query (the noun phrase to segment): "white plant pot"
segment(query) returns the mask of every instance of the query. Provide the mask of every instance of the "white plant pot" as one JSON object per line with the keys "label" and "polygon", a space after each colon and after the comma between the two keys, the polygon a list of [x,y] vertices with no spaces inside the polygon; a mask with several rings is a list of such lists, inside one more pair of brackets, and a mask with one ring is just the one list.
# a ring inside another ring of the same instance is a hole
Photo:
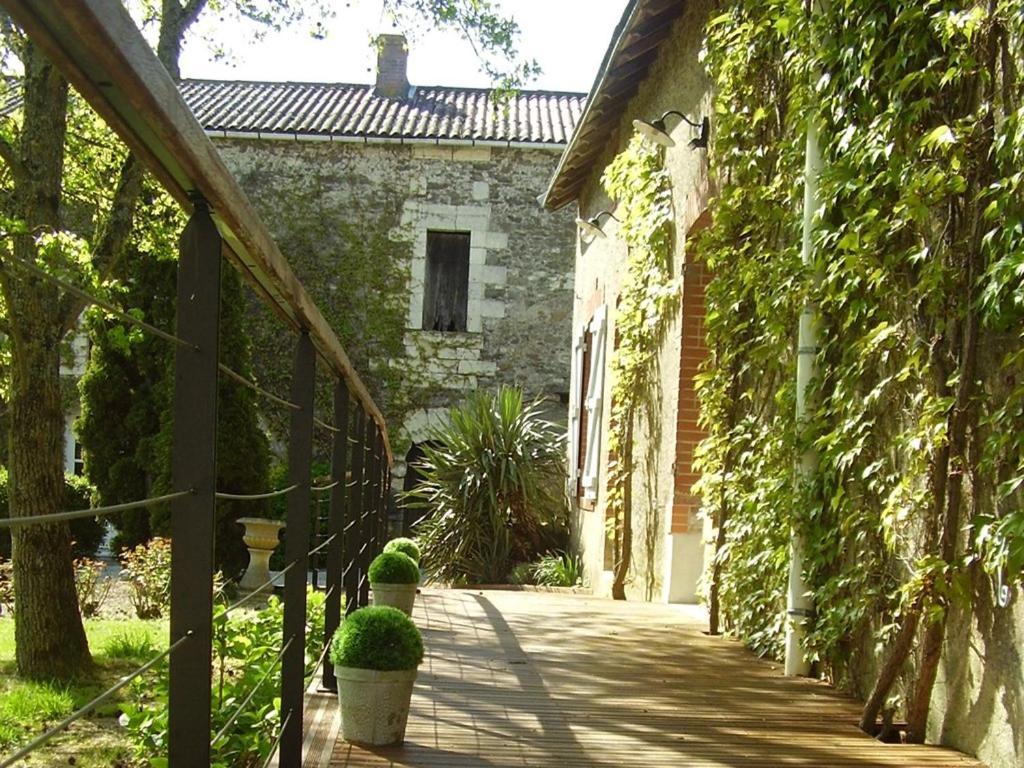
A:
{"label": "white plant pot", "polygon": [[341,710],[342,734],[347,741],[358,744],[377,746],[401,744],[404,740],[413,688],[417,673],[417,669],[398,671],[382,671],[336,666],[334,668],[337,683],[339,704]]}
{"label": "white plant pot", "polygon": [[371,588],[373,595],[373,604],[395,607],[411,617],[419,584],[399,584],[371,583]]}

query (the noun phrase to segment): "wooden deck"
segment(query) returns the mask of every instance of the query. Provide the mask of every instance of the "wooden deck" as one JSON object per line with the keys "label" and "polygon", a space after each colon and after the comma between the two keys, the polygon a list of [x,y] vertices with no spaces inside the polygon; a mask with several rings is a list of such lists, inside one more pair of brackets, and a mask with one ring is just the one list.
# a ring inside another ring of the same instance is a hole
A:
{"label": "wooden deck", "polygon": [[418,598],[416,620],[423,631],[428,653],[417,682],[404,746],[372,750],[351,746],[338,736],[336,709],[332,699],[322,694],[308,698],[307,766],[314,768],[410,766],[415,768],[637,766],[664,768],[704,766],[980,766],[978,762],[947,749],[879,744],[856,729],[859,705],[820,683],[782,678],[779,666],[758,659],[733,640],[706,637],[697,613],[684,607],[607,601],[579,596],[525,592],[428,590]]}

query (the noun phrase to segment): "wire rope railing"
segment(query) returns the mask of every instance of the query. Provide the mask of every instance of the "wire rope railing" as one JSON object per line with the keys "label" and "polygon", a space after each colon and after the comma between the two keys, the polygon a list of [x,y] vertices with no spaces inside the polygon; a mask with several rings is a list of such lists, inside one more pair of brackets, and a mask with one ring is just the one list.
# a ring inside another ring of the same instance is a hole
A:
{"label": "wire rope railing", "polygon": [[230,732],[231,728],[246,709],[280,663],[283,657],[296,638],[292,636],[287,640],[275,659],[264,674],[257,682],[246,696],[233,711],[225,723],[211,739],[211,745],[219,741]]}
{"label": "wire rope railing", "polygon": [[91,508],[38,515],[0,519],[0,528],[11,528],[22,527],[35,524],[49,524],[91,517],[99,517],[126,511],[141,509],[176,500],[192,494],[195,490],[187,490],[151,498],[118,504]]}
{"label": "wire rope railing", "polygon": [[219,371],[238,383],[250,389],[269,401],[291,410],[301,410],[301,406],[278,396],[261,387],[257,384],[238,373],[223,363],[218,363],[218,367]]}
{"label": "wire rope railing", "polygon": [[318,418],[314,417],[313,422],[314,426],[333,434],[337,434],[342,431],[337,427],[327,423],[322,420]]}
{"label": "wire rope railing", "polygon": [[287,495],[294,491],[299,487],[297,483],[281,489],[261,493],[249,494],[243,494],[223,492],[215,492],[215,498],[222,500],[249,501],[255,501],[271,499]]}
{"label": "wire rope railing", "polygon": [[[327,551],[326,628],[317,662],[301,675],[298,698],[282,696],[282,725],[270,755],[280,749],[280,765],[297,766],[295,742],[301,743],[301,695],[312,676],[322,671],[326,688],[334,687],[333,668],[325,662],[330,648],[330,636],[339,624],[342,591],[346,613],[368,603],[367,569],[371,556],[382,548],[388,468],[382,452],[382,432],[361,408],[354,410],[355,424],[349,418],[350,403],[344,380],[337,381],[335,426],[312,416],[312,397],[306,398],[306,406],[277,396],[217,361],[214,370],[305,419],[308,429],[323,428],[332,436],[334,450],[331,480],[323,484],[294,482],[283,488],[259,493],[239,493],[192,488],[139,500],[84,509],[0,519],[0,528],[15,529],[144,509],[161,504],[172,504],[172,522],[182,517],[173,510],[181,501],[193,505],[197,498],[251,502],[302,495],[295,506],[300,511],[311,502],[309,495],[330,493],[329,533],[319,545],[306,548],[269,579],[216,614],[223,619],[280,584],[292,582],[293,602],[295,591],[294,575],[298,573],[305,588],[305,576],[300,571],[311,566],[312,558]],[[0,768],[6,768],[29,755],[160,662],[171,656],[172,681],[182,676],[174,672],[175,652],[196,634],[189,628],[168,649],[124,678],[96,698],[4,759]],[[19,262],[25,273],[47,280],[123,322],[200,355],[211,347],[190,340],[195,334],[172,335],[82,289],[35,266]],[[304,645],[304,616],[297,614],[286,599],[285,630],[291,632],[272,665],[236,707],[210,741],[212,747],[224,738],[281,665],[282,692],[286,684],[285,661],[298,639]],[[172,585],[172,635],[179,603]],[[172,564],[182,565],[182,558],[174,556],[173,542],[182,538],[172,534]],[[181,705],[174,702],[172,692],[171,713],[180,711]],[[213,622],[213,601],[209,602],[208,622]],[[293,443],[296,437],[294,422],[288,442]],[[312,571],[316,588],[319,566]],[[183,418],[181,407],[177,407],[176,420]],[[196,620],[198,615],[190,611],[187,620]],[[289,511],[290,523],[296,515]],[[209,658],[209,647],[202,654]],[[314,538],[324,534],[313,531]]]}
{"label": "wire rope railing", "polygon": [[[31,275],[49,282],[89,304],[95,306],[125,323],[138,328],[171,343],[196,350],[197,346],[161,329],[66,280],[48,272],[35,265],[18,258],[10,258],[2,262],[11,264]],[[265,389],[223,363],[218,363],[219,371],[236,382],[250,389],[269,401],[289,409],[296,410],[300,408],[297,404],[284,399]],[[318,419],[313,419],[316,425],[331,431],[337,431],[336,428]]]}
{"label": "wire rope railing", "polygon": [[[268,768],[273,763],[274,759],[278,756],[277,753],[292,717],[294,710],[291,710],[283,720],[280,727],[279,732],[272,745],[267,758],[262,764],[262,768]],[[279,766],[282,764],[279,759]]]}
{"label": "wire rope railing", "polygon": [[320,492],[324,492],[332,489],[339,486],[341,482],[340,480],[336,480],[326,485],[320,486],[312,486],[311,491],[315,493]]}

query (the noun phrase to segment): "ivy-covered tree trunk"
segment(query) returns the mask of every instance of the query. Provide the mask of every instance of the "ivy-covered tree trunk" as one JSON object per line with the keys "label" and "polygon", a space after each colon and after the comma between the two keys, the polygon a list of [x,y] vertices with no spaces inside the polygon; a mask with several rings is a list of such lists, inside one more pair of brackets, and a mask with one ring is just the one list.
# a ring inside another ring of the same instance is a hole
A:
{"label": "ivy-covered tree trunk", "polygon": [[623,437],[617,460],[622,462],[623,468],[620,479],[622,499],[621,508],[621,518],[614,522],[620,527],[618,539],[619,545],[614,571],[614,577],[611,591],[614,600],[626,600],[625,587],[632,562],[633,518],[632,491],[634,460],[633,456],[635,417],[633,411],[628,411],[623,415],[624,425]]}
{"label": "ivy-covered tree trunk", "polygon": [[[12,368],[11,377],[9,455],[11,517],[25,517],[57,512],[63,495],[63,450],[64,422],[60,396],[59,353],[61,330],[58,290],[7,273],[3,278],[4,297],[11,320]],[[20,675],[36,679],[69,678],[92,664],[77,604],[69,530],[65,523],[42,526],[34,525],[13,528],[12,545],[14,566],[16,659]],[[13,215],[23,221],[28,231],[13,238],[14,258],[35,264],[39,256],[35,236],[59,230],[68,83],[32,43],[27,43],[23,58],[26,86],[20,160],[14,167]],[[18,268],[7,265],[4,272]]]}

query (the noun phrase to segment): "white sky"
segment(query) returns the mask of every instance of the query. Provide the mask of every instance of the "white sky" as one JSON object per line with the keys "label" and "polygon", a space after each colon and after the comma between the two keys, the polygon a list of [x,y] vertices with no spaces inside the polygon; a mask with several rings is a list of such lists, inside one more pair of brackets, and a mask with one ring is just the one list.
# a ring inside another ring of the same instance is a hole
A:
{"label": "white sky", "polygon": [[[366,83],[373,82],[376,58],[369,41],[378,33],[391,31],[389,21],[382,17],[379,0],[340,0],[336,18],[331,21],[325,41],[313,39],[306,29],[292,29],[270,34],[261,41],[253,41],[251,27],[219,25],[215,13],[207,13],[184,46],[181,68],[183,77],[284,81],[316,81]],[[519,45],[522,55],[538,60],[544,72],[528,88],[589,92],[615,26],[625,8],[626,0],[501,0],[501,8],[516,19],[522,30]],[[410,43],[409,76],[411,84],[480,87],[491,85],[480,71],[477,59],[469,44],[456,33],[422,29]],[[215,62],[201,38],[205,35],[215,36],[230,52],[228,59]]]}

